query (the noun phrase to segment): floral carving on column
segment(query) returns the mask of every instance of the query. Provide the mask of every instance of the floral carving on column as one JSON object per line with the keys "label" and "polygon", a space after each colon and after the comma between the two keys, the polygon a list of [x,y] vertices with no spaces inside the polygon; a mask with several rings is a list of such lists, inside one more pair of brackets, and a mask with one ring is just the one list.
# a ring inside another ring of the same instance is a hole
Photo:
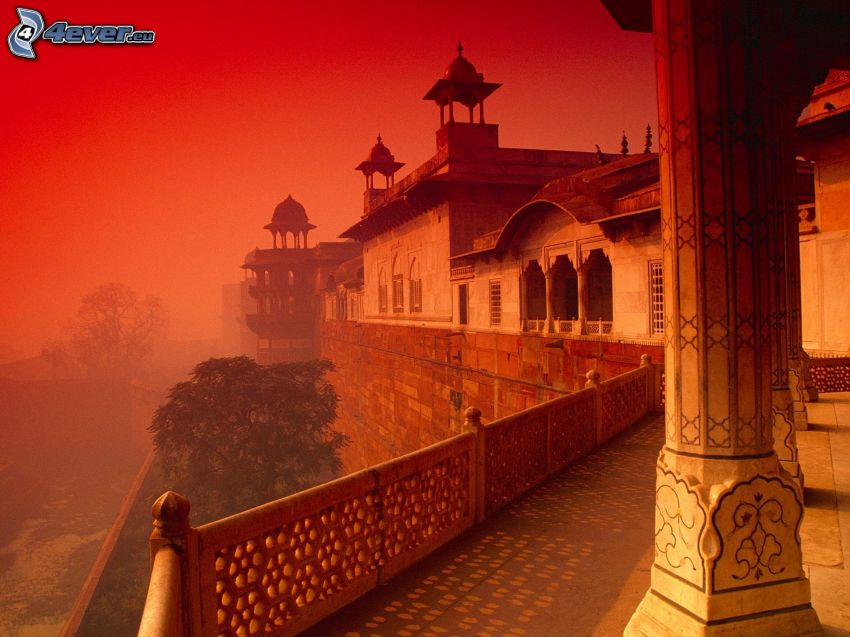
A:
{"label": "floral carving on column", "polygon": [[712,569],[711,578],[712,591],[717,592],[749,586],[799,578],[803,576],[802,567],[799,529],[802,518],[803,506],[798,489],[780,477],[757,477],[739,484],[719,497],[713,513],[712,522],[720,541],[720,550]]}
{"label": "floral carving on column", "polygon": [[664,467],[663,458],[659,458],[657,469],[655,518],[655,562],[658,567],[705,590],[705,568],[700,555],[699,546],[706,524],[706,513],[700,504],[697,492],[686,482]]}

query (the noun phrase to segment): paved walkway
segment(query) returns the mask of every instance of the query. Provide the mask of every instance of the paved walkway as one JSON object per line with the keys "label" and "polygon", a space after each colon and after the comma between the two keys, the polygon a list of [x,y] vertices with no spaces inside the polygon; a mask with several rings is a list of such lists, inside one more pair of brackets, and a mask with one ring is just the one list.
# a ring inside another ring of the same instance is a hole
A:
{"label": "paved walkway", "polygon": [[[625,625],[648,588],[653,547],[654,463],[663,441],[662,418],[653,416],[440,550],[415,567],[304,633],[313,637],[467,636],[490,637],[621,636]],[[807,517],[803,527],[804,557],[812,579],[814,604],[830,635],[850,635],[850,541],[850,395],[827,395],[811,410],[812,430],[800,433],[801,460],[807,481]]]}
{"label": "paved walkway", "polygon": [[808,403],[810,430],[798,432],[798,445],[806,486],[806,514],[801,531],[803,542],[803,554],[812,587],[812,600],[828,635],[850,636],[850,393],[822,394],[817,403]]}
{"label": "paved walkway", "polygon": [[648,588],[652,552],[655,460],[663,441],[662,419],[655,416],[552,479],[411,569],[320,624],[306,634],[316,636],[396,636],[465,635],[485,637],[622,634],[623,625]]}

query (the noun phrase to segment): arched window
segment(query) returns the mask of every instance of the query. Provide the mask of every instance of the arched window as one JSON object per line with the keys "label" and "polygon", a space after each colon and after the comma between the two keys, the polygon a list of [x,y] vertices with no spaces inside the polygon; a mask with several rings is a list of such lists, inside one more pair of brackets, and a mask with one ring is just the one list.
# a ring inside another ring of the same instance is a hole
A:
{"label": "arched window", "polygon": [[403,312],[404,308],[403,289],[403,275],[399,258],[395,257],[393,260],[392,271],[392,298],[393,312],[398,313]]}
{"label": "arched window", "polygon": [[553,263],[551,271],[551,293],[552,315],[555,320],[569,321],[578,317],[578,288],[577,273],[567,255],[559,255]]}
{"label": "arched window", "polygon": [[387,312],[387,283],[385,270],[381,268],[378,275],[378,298],[379,312],[383,313]]}
{"label": "arched window", "polygon": [[525,295],[523,307],[524,309],[524,314],[523,318],[527,320],[542,320],[546,318],[546,280],[542,269],[537,260],[531,260],[523,273]]}
{"label": "arched window", "polygon": [[601,249],[595,249],[590,252],[588,259],[587,283],[588,289],[588,313],[587,320],[592,321],[613,321],[612,282],[612,270],[610,261]]}
{"label": "arched window", "polygon": [[422,283],[419,268],[419,264],[418,259],[414,258],[410,266],[409,283],[409,301],[411,313],[417,313],[422,311]]}

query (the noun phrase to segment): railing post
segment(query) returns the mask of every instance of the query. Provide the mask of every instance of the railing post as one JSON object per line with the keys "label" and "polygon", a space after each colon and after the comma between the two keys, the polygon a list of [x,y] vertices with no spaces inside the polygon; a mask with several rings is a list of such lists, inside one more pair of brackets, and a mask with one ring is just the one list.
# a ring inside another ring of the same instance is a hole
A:
{"label": "railing post", "polygon": [[595,437],[594,442],[594,448],[602,442],[602,433],[601,429],[602,423],[602,412],[601,393],[599,385],[600,373],[595,369],[591,369],[586,374],[587,380],[585,384],[585,388],[592,388],[594,391],[594,396],[593,421]]}
{"label": "railing post", "polygon": [[151,584],[139,631],[139,637],[183,637],[188,634],[184,614],[188,611],[187,578],[187,561],[188,539],[191,528],[189,521],[190,502],[185,497],[172,491],[167,491],[157,499],[152,507],[153,529],[149,541],[152,573]]}
{"label": "railing post", "polygon": [[486,446],[485,435],[481,419],[481,410],[475,407],[468,407],[465,413],[464,431],[475,433],[475,451],[473,461],[474,488],[473,499],[476,523],[482,521],[486,515]]}
{"label": "railing post", "polygon": [[655,403],[656,386],[654,366],[653,365],[649,354],[645,353],[641,355],[641,368],[646,368],[646,387],[647,413],[653,411]]}

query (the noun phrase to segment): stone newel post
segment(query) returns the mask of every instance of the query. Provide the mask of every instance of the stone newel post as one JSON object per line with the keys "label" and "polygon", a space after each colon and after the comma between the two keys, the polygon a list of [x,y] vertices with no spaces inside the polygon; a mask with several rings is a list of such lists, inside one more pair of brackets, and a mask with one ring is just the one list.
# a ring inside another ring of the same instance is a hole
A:
{"label": "stone newel post", "polygon": [[785,258],[788,216],[793,202],[793,152],[790,146],[800,96],[788,87],[786,56],[794,53],[783,32],[782,2],[736,3],[713,0],[653,0],[659,104],[665,305],[666,441],[656,466],[655,552],[651,588],[628,625],[626,635],[728,635],[769,636],[816,634],[820,628],[802,567],[799,530],[803,512],[801,488],[782,467],[773,446],[775,412],[788,415]]}
{"label": "stone newel post", "polygon": [[482,411],[475,407],[469,407],[465,412],[465,418],[463,428],[464,432],[470,432],[476,435],[476,450],[474,468],[474,493],[476,522],[481,522],[486,516],[486,476],[485,437],[481,420]]}

